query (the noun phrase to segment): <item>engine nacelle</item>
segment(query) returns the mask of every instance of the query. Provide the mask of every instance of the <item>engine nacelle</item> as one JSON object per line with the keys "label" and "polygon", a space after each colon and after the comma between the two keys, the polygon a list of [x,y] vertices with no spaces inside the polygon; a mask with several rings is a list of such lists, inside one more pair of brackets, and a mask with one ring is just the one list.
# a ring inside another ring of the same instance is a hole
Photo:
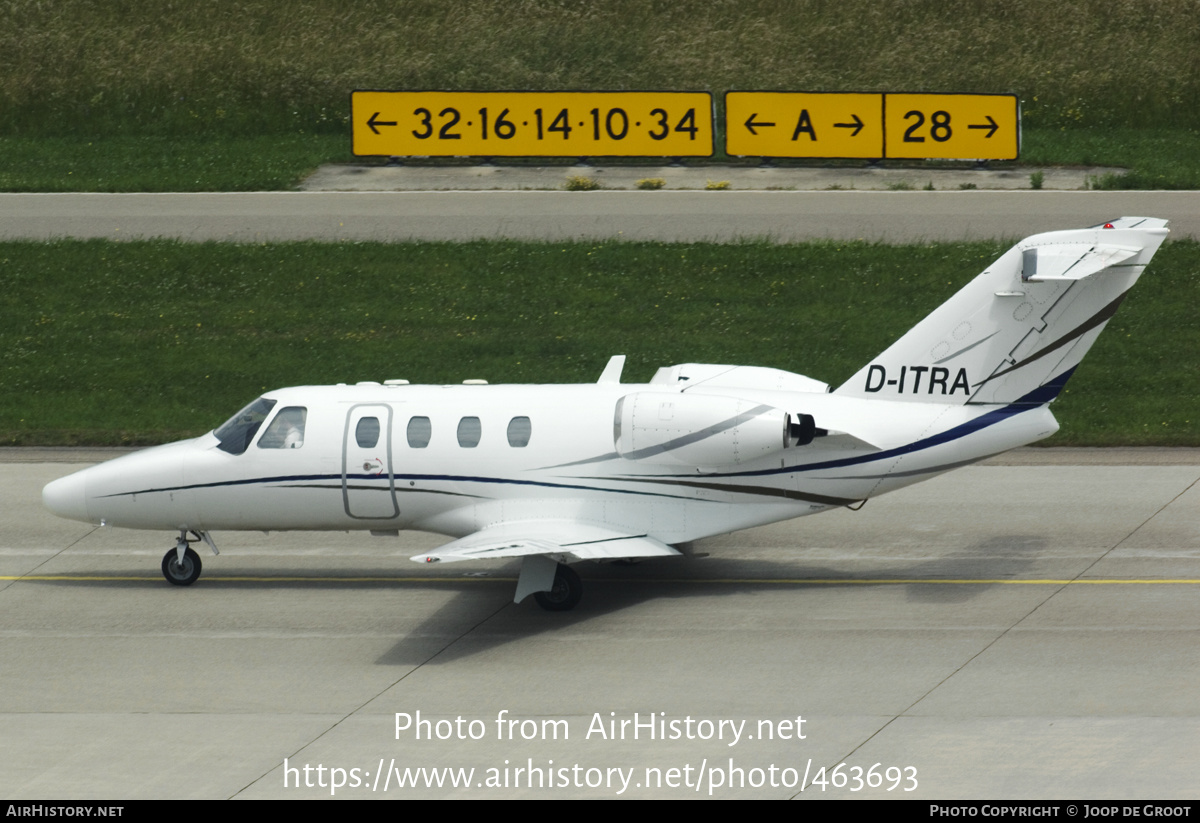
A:
{"label": "engine nacelle", "polygon": [[793,415],[771,406],[738,398],[660,392],[637,392],[617,400],[614,416],[614,443],[617,453],[626,459],[673,466],[716,467],[746,464],[776,455],[791,447],[811,443],[816,426],[810,415]]}

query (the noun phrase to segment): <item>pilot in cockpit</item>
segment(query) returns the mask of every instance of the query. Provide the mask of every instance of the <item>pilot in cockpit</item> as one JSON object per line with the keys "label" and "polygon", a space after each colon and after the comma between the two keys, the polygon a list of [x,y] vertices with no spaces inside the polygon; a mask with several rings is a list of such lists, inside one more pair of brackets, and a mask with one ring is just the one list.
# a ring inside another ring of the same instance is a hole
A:
{"label": "pilot in cockpit", "polygon": [[258,444],[260,448],[297,449],[303,447],[306,416],[307,411],[305,407],[288,407],[281,410],[264,433]]}

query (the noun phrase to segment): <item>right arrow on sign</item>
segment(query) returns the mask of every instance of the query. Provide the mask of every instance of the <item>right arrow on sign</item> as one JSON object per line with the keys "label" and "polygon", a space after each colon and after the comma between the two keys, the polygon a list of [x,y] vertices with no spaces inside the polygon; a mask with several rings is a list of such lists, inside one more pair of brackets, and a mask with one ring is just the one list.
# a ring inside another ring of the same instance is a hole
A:
{"label": "right arrow on sign", "polygon": [[991,116],[987,115],[988,124],[973,124],[968,126],[969,129],[985,129],[989,132],[983,137],[986,139],[991,138],[999,127],[999,126]]}
{"label": "right arrow on sign", "polygon": [[854,129],[849,136],[853,137],[857,136],[864,126],[863,122],[855,112],[852,116],[854,122],[850,123],[838,123],[834,124],[834,128],[849,128]]}

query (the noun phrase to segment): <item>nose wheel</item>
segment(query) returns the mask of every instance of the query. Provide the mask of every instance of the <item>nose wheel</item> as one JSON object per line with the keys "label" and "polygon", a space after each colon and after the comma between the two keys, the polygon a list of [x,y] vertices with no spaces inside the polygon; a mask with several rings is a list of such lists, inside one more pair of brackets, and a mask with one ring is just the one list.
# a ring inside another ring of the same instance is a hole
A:
{"label": "nose wheel", "polygon": [[[207,531],[181,529],[175,547],[164,555],[161,568],[164,576],[172,585],[187,586],[195,582],[201,574],[202,565],[198,554],[190,547],[189,543],[202,541],[209,546],[214,555],[220,554],[211,536]],[[187,539],[189,534],[194,535],[194,540]]]}
{"label": "nose wheel", "polygon": [[201,574],[202,566],[199,555],[189,547],[184,552],[181,561],[177,548],[172,548],[164,555],[162,563],[162,572],[167,581],[174,585],[181,586],[188,586],[195,582]]}

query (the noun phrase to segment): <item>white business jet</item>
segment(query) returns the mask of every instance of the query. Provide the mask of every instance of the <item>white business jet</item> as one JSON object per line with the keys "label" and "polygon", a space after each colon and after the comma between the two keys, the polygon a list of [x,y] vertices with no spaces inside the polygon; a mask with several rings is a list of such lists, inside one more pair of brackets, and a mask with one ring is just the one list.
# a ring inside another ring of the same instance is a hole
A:
{"label": "white business jet", "polygon": [[189,544],[202,541],[215,553],[214,530],[365,530],[381,536],[411,528],[449,535],[455,540],[411,559],[425,563],[524,557],[514,600],[533,595],[546,610],[571,610],[583,588],[570,563],[679,555],[689,541],[840,507],[857,507],[870,498],[1051,435],[1059,426],[1048,408],[1166,237],[1166,220],[1126,217],[1089,229],[1044,233],[1023,240],[840,387],[772,368],[687,363],[660,369],[648,384],[621,384],[624,356],[613,357],[594,385],[408,385],[406,381],[281,389],[260,396],[219,428],[201,437],[136,452],[54,481],[43,489],[44,504],[59,516],[117,527],[179,531],[176,545],[163,557],[162,572],[170,583],[187,586],[200,577],[201,561]]}

